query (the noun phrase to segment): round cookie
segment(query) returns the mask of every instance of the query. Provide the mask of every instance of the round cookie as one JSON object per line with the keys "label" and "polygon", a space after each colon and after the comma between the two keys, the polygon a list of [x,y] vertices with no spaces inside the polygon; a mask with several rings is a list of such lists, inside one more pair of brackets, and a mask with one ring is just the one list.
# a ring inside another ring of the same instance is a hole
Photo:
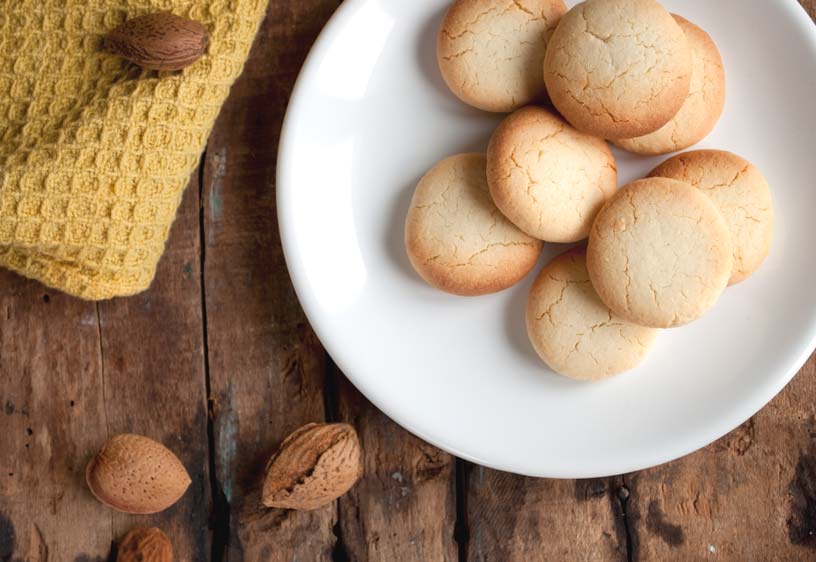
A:
{"label": "round cookie", "polygon": [[562,0],[456,0],[448,10],[439,33],[437,43],[437,59],[443,77],[452,92],[465,103],[480,109],[493,112],[509,112],[530,102],[547,97],[541,71],[547,41],[558,20],[568,9]]}
{"label": "round cookie", "polygon": [[719,209],[729,228],[732,240],[734,265],[729,281],[730,285],[740,282],[757,270],[768,254],[773,236],[774,216],[770,190],[767,182],[759,170],[746,160],[732,153],[718,150],[700,150],[680,154],[666,161],[650,173],[650,177],[665,177],[684,181],[698,188],[710,198]]}
{"label": "round cookie", "polygon": [[544,77],[549,95],[559,112],[577,129],[606,138],[630,138],[651,133],[666,124],[678,112],[689,92],[692,70],[691,53],[684,33],[669,13],[654,0],[588,0],[577,5],[562,17],[548,44],[544,65]]}
{"label": "round cookie", "polygon": [[684,149],[695,144],[707,136],[714,128],[722,113],[725,102],[725,73],[721,57],[716,45],[707,33],[692,23],[679,16],[673,16],[685,34],[691,50],[693,63],[690,89],[687,98],[678,112],[668,123],[656,131],[644,136],[627,139],[613,140],[614,144],[630,152],[647,155],[663,154]]}
{"label": "round cookie", "polygon": [[579,132],[558,116],[543,108],[531,106],[519,110],[506,118],[493,134],[487,152],[487,177],[491,195],[496,206],[519,228],[533,237],[552,242],[572,242],[586,238],[594,218],[606,200],[617,188],[617,175],[614,158],[607,144],[601,139]]}
{"label": "round cookie", "polygon": [[436,164],[419,182],[414,193],[407,216],[405,228],[405,242],[408,255],[413,267],[426,282],[440,290],[459,295],[472,296],[496,292],[512,286],[522,278],[534,267],[543,243],[522,232],[500,213],[490,198],[485,173],[485,154],[469,153],[450,157]]}
{"label": "round cookie", "polygon": [[531,343],[543,361],[557,373],[580,380],[597,380],[632,369],[642,362],[654,342],[658,330],[633,324],[615,315],[600,299],[591,285],[587,269],[585,248],[576,248],[559,255],[543,268],[534,283],[527,303],[526,316],[527,330]]}
{"label": "round cookie", "polygon": [[732,269],[732,251],[729,231],[724,219],[713,203],[699,190],[684,182],[663,178],[649,178],[635,181],[625,186],[611,198],[597,216],[590,233],[587,254],[587,267],[594,287],[603,302],[614,312],[628,321],[649,327],[665,328],[682,325],[699,317],[711,308],[727,285]]}

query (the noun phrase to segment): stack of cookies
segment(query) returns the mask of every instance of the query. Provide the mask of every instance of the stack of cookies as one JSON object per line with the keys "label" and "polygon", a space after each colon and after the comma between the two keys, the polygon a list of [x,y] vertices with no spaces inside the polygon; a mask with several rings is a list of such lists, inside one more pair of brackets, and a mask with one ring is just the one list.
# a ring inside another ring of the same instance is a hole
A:
{"label": "stack of cookies", "polygon": [[457,295],[475,296],[496,292],[516,284],[534,268],[544,242],[565,244],[589,240],[562,253],[543,268],[531,288],[526,316],[529,337],[540,358],[556,372],[577,379],[596,380],[631,369],[645,358],[659,329],[679,326],[697,319],[712,307],[728,285],[743,281],[759,267],[769,252],[773,229],[773,209],[768,184],[756,167],[742,158],[726,151],[700,150],[676,154],[645,177],[618,189],[615,159],[606,140],[624,150],[643,155],[665,154],[689,148],[711,132],[724,109],[725,75],[717,46],[706,32],[652,0],[588,0],[568,10],[562,0],[457,0],[449,9],[439,33],[437,51],[441,73],[452,92],[464,102],[485,111],[510,113],[494,132],[485,153],[454,155],[436,164],[418,183],[406,220],[405,241],[411,263],[422,278],[436,288]]}

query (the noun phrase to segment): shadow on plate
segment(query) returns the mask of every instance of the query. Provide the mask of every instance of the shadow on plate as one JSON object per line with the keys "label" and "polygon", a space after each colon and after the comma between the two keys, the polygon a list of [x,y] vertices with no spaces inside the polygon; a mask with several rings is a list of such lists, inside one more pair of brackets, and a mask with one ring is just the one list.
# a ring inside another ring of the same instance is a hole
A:
{"label": "shadow on plate", "polygon": [[416,179],[410,183],[401,187],[395,194],[394,201],[390,213],[390,219],[387,223],[389,229],[385,237],[385,250],[389,258],[395,263],[402,273],[417,283],[424,283],[414,270],[408,258],[405,247],[404,237],[405,221],[415,187],[420,178]]}
{"label": "shadow on plate", "polygon": [[446,9],[442,9],[433,14],[426,22],[417,37],[416,48],[416,61],[423,76],[437,94],[446,111],[458,116],[478,118],[483,119],[487,115],[495,115],[488,112],[481,111],[466,104],[457,98],[448,87],[443,78],[439,69],[436,50],[438,33],[446,13]]}
{"label": "shadow on plate", "polygon": [[456,99],[454,95],[449,90],[439,70],[436,53],[437,37],[447,10],[446,7],[434,13],[426,22],[421,31],[417,44],[417,61],[422,71],[428,82],[432,84],[437,91],[447,97],[452,99]]}
{"label": "shadow on plate", "polygon": [[541,370],[542,377],[552,372],[540,359],[529,341],[526,326],[526,306],[531,286],[538,273],[538,267],[532,272],[521,282],[507,291],[512,292],[505,311],[504,323],[507,340],[516,353],[532,368]]}

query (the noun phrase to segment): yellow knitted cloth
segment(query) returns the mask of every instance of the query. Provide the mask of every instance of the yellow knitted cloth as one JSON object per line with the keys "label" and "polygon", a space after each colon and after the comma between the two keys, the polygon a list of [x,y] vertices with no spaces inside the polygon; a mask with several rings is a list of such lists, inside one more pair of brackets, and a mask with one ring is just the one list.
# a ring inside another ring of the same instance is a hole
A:
{"label": "yellow knitted cloth", "polygon": [[[137,293],[149,287],[184,190],[230,87],[241,71],[267,3],[263,0],[0,0],[0,264],[65,292],[92,300]],[[207,55],[183,71],[177,73],[146,71],[100,49],[102,36],[128,18],[158,11],[169,11],[203,22],[211,31]]]}

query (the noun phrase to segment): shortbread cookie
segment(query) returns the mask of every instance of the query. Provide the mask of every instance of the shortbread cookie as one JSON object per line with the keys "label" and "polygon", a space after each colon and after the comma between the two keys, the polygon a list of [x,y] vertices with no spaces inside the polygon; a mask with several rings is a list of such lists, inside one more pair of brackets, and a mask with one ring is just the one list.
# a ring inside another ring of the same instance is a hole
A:
{"label": "shortbread cookie", "polygon": [[544,81],[540,71],[543,61],[547,42],[558,20],[567,10],[563,0],[456,0],[448,10],[438,36],[437,57],[442,76],[453,93],[467,104],[483,110],[495,112],[509,112],[532,101],[546,98]]}
{"label": "shortbread cookie", "polygon": [[699,317],[711,308],[727,285],[732,269],[732,251],[729,231],[723,217],[708,197],[688,183],[664,178],[650,178],[632,182],[616,193],[599,213],[590,232],[587,254],[587,265],[593,285],[603,302],[614,312],[627,320],[641,325],[662,328],[682,325]]}
{"label": "shortbread cookie", "polygon": [[663,154],[684,149],[695,144],[707,136],[714,128],[722,113],[725,101],[725,72],[720,54],[715,43],[706,32],[680,16],[673,16],[685,34],[691,50],[693,63],[690,90],[688,96],[677,114],[667,123],[655,132],[640,137],[612,141],[618,146],[631,152],[647,155]]}
{"label": "shortbread cookie", "polygon": [[548,44],[544,65],[544,76],[548,92],[557,109],[577,129],[606,138],[629,138],[650,133],[665,125],[678,111],[688,95],[692,70],[691,53],[684,33],[669,13],[654,0],[587,0],[572,9],[562,17]]}
{"label": "shortbread cookie", "polygon": [[587,237],[594,217],[607,199],[617,189],[617,175],[614,158],[606,142],[601,139],[579,132],[558,116],[543,108],[530,106],[519,110],[505,119],[492,136],[487,153],[487,178],[493,200],[502,213],[527,234],[546,241],[557,242],[573,242]]}
{"label": "shortbread cookie", "polygon": [[406,220],[405,241],[408,255],[414,268],[430,285],[447,292],[460,295],[480,295],[502,290],[515,284],[534,267],[543,243],[522,232],[500,213],[490,198],[485,173],[485,154],[460,154],[443,160],[433,167],[420,181],[413,196]]}
{"label": "shortbread cookie", "polygon": [[735,284],[745,279],[758,269],[768,254],[773,236],[774,214],[770,190],[767,182],[759,170],[746,160],[732,153],[718,150],[699,150],[678,155],[666,161],[650,173],[651,177],[665,177],[684,181],[698,188],[710,198],[719,209],[729,227],[733,248],[734,263],[729,284]]}
{"label": "shortbread cookie", "polygon": [[591,285],[586,265],[584,248],[576,248],[559,255],[543,268],[533,285],[527,304],[526,319],[528,334],[534,348],[545,363],[558,373],[579,380],[597,380],[632,369],[642,362],[652,345],[659,330],[630,323],[614,314],[600,299]]}

